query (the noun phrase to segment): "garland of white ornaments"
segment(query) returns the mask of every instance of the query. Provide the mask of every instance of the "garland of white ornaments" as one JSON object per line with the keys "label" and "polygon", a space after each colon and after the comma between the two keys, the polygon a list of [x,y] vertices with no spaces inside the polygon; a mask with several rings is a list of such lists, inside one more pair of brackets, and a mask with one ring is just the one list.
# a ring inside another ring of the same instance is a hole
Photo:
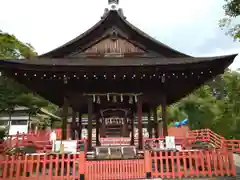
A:
{"label": "garland of white ornaments", "polygon": [[84,94],[84,96],[92,96],[93,101],[95,104],[95,102],[99,104],[101,103],[100,100],[101,102],[100,98],[101,96],[106,97],[107,101],[110,101],[112,99],[113,102],[118,102],[118,98],[117,97],[121,98],[120,99],[120,102],[123,102],[123,98],[124,96],[128,96],[129,98],[129,104],[133,104],[133,102],[137,103],[138,101],[138,96],[140,96],[143,94],[141,93],[96,93],[92,94]]}
{"label": "garland of white ornaments", "polygon": [[[63,79],[66,84],[69,79],[78,79],[82,78],[86,80],[91,79],[96,79],[94,80],[102,79],[106,79],[104,80],[111,79],[115,80],[118,79],[136,79],[138,78],[143,80],[144,79],[160,79],[162,83],[164,83],[166,79],[173,78],[173,77],[177,79],[181,77],[181,76],[185,78],[186,79],[189,77],[195,76],[199,79],[202,75],[208,74],[212,74],[212,70],[208,70],[206,71],[186,73],[185,72],[167,73],[150,73],[145,74],[145,73],[137,75],[138,74],[126,74],[117,76],[116,74],[111,75],[106,73],[102,75],[98,75],[94,73],[86,74],[81,75],[73,73],[69,74],[60,74],[54,73],[56,74],[48,73],[43,73],[45,74],[34,72],[35,73],[23,72],[16,72],[12,74],[15,76],[22,76],[31,78],[33,77],[43,79]],[[2,76],[2,71],[1,74]]]}

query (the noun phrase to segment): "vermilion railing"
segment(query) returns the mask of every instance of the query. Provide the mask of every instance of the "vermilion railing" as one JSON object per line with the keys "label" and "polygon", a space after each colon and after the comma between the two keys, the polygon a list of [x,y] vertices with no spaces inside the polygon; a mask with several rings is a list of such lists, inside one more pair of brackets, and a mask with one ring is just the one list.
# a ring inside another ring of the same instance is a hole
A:
{"label": "vermilion railing", "polygon": [[187,151],[173,152],[155,152],[149,155],[144,155],[149,158],[149,166],[153,166],[147,169],[152,172],[152,177],[157,178],[159,177],[164,178],[169,178],[173,179],[178,178],[194,178],[205,177],[228,176],[236,176],[236,172],[233,159],[233,156],[231,152],[224,150],[211,150],[213,151],[205,150],[197,150],[191,151]]}
{"label": "vermilion railing", "polygon": [[209,129],[202,129],[198,130],[191,130],[188,132],[188,136],[192,137],[196,137],[196,139],[203,142],[207,142],[212,144],[216,148],[226,148],[234,152],[240,152],[240,140],[232,140],[226,139],[218,134],[214,132]]}
{"label": "vermilion railing", "polygon": [[[228,148],[226,149],[231,150],[234,152],[240,152],[240,140],[227,140],[223,137],[215,133],[209,129],[202,129],[200,130],[192,130],[188,131],[188,135],[185,137],[175,137],[175,140],[176,144],[181,145],[183,149],[188,149],[188,145],[194,142],[195,141],[207,142],[212,144],[215,148]],[[40,131],[36,133],[21,134],[17,134],[12,136],[8,136],[5,141],[3,141],[0,145],[0,153],[9,148],[21,146],[25,146],[32,145],[36,147],[37,152],[50,152],[52,148],[52,146],[50,142],[49,143],[49,138],[50,132],[46,131]],[[130,138],[100,138],[101,145],[129,145],[131,140]],[[159,138],[144,138],[144,142],[148,141],[163,140],[165,138],[161,137]],[[138,139],[136,138],[134,140],[136,146],[138,143]],[[84,140],[79,140],[82,141]]]}
{"label": "vermilion railing", "polygon": [[[22,133],[24,134],[15,134],[17,135],[7,137],[0,145],[0,154],[1,152],[5,152],[8,150],[12,148],[18,147],[22,147],[33,146],[38,153],[47,152],[52,152],[52,144],[49,140],[49,135],[42,133],[36,134],[32,133],[26,134]],[[77,140],[77,151],[79,152],[82,145],[83,143],[84,145],[85,151],[86,153],[87,147],[87,139],[83,139],[81,140]]]}
{"label": "vermilion railing", "polygon": [[107,160],[87,161],[86,164],[86,179],[91,180],[97,180],[102,179],[106,180],[111,179],[141,179],[145,177],[145,168],[144,159],[134,159],[130,160]]}
{"label": "vermilion railing", "polygon": [[196,137],[196,140],[199,141],[211,143],[215,148],[222,148],[224,145],[224,141],[225,139],[221,136],[215,133],[209,129],[201,129],[199,130],[191,130],[188,132],[188,136],[192,137]]}
{"label": "vermilion railing", "polygon": [[228,149],[234,151],[232,152],[236,152],[240,153],[240,140],[225,140],[224,143],[225,143],[225,147]]}
{"label": "vermilion railing", "polygon": [[83,179],[84,176],[87,180],[114,179],[131,179],[160,177],[161,178],[188,178],[201,177],[232,176],[236,176],[235,166],[234,165],[232,152],[221,149],[217,150],[209,151],[204,150],[192,151],[168,152],[155,152],[145,151],[144,158],[140,159],[110,160],[87,160],[84,153],[82,152],[78,154],[43,154],[19,156],[3,156],[0,162],[1,171],[0,175],[0,179],[7,180],[19,179],[30,180],[45,179],[43,180],[58,179],[64,179],[68,180],[73,179]]}

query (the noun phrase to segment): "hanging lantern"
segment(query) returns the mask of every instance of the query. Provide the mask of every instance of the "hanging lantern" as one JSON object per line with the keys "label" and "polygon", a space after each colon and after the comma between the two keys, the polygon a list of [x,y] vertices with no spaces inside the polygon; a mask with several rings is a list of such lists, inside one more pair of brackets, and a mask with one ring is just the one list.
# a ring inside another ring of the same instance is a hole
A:
{"label": "hanging lantern", "polygon": [[94,93],[93,98],[93,102],[97,101],[96,100],[96,97]]}
{"label": "hanging lantern", "polygon": [[107,100],[110,101],[109,92],[107,95]]}
{"label": "hanging lantern", "polygon": [[123,95],[121,93],[120,99],[121,97],[121,102],[123,102]]}
{"label": "hanging lantern", "polygon": [[100,104],[100,97],[98,95],[97,100],[97,104]]}
{"label": "hanging lantern", "polygon": [[129,104],[133,104],[133,97],[131,95],[129,98]]}
{"label": "hanging lantern", "polygon": [[113,96],[113,102],[116,103],[117,101],[117,97],[115,96]]}
{"label": "hanging lantern", "polygon": [[134,96],[135,102],[137,102],[137,95]]}

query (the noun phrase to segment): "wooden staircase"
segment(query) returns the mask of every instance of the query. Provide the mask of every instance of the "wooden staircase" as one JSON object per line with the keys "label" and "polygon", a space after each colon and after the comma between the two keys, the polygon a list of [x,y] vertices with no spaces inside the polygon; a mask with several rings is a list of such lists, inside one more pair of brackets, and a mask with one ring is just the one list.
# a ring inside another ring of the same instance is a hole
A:
{"label": "wooden staircase", "polygon": [[116,124],[111,124],[113,125],[108,125],[106,128],[106,137],[121,137],[122,135],[122,131],[121,133],[122,130],[121,129],[122,125]]}

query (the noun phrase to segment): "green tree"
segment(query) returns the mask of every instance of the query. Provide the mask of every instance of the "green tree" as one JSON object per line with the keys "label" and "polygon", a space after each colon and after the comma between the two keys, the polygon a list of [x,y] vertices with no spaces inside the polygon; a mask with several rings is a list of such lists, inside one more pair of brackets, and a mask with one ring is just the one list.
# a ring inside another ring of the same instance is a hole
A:
{"label": "green tree", "polygon": [[0,59],[13,59],[30,58],[36,56],[37,54],[34,49],[30,44],[21,42],[13,35],[3,32],[0,29]]}
{"label": "green tree", "polygon": [[220,20],[219,25],[222,28],[226,28],[228,29],[227,34],[231,35],[235,40],[240,40],[240,27],[239,20],[237,23],[237,18],[239,18],[240,12],[240,0],[225,0],[225,3],[223,7],[225,13],[225,17]]}
{"label": "green tree", "polygon": [[[30,108],[31,114],[32,114],[36,113],[37,109],[41,108],[42,107],[46,107],[51,106],[51,109],[53,109],[51,104],[49,102],[35,94],[31,92],[25,87],[16,82],[12,79],[5,76],[0,76],[0,110],[7,110],[10,115],[15,106],[24,106]],[[34,49],[30,44],[26,43],[24,43],[19,40],[13,35],[0,31],[0,59],[17,59],[21,60],[23,58],[28,59],[37,55],[37,54]]]}
{"label": "green tree", "polygon": [[[240,139],[240,83],[240,72],[227,70],[222,76],[218,76],[214,81],[208,83],[197,90],[173,106],[170,106],[168,112],[177,111],[183,111],[187,116],[189,120],[189,125],[191,129],[209,128],[227,138],[231,138]],[[169,115],[169,121],[172,117],[171,112]],[[176,120],[181,120],[180,118]]]}

